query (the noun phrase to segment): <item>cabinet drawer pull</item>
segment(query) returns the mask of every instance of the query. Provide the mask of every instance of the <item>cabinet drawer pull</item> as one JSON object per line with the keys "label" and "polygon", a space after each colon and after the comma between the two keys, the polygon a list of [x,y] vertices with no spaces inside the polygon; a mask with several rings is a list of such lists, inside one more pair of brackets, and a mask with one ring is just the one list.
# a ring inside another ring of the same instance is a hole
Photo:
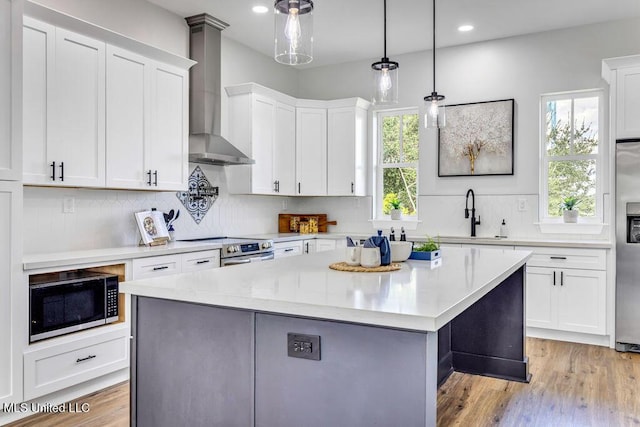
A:
{"label": "cabinet drawer pull", "polygon": [[158,267],[153,267],[153,271],[155,271],[164,270],[170,268],[167,266],[160,266]]}
{"label": "cabinet drawer pull", "polygon": [[148,186],[151,186],[152,184],[151,178],[152,172],[150,169],[146,174],[148,175],[148,180],[147,182]]}
{"label": "cabinet drawer pull", "polygon": [[298,194],[302,193],[301,192],[301,184],[299,181],[298,186]]}
{"label": "cabinet drawer pull", "polygon": [[563,273],[561,270],[560,277],[560,286],[563,286]]}
{"label": "cabinet drawer pull", "polygon": [[352,181],[351,186],[351,192],[353,195],[354,191],[354,184]]}
{"label": "cabinet drawer pull", "polygon": [[287,248],[283,251],[285,252],[289,252],[294,251],[294,248]]}
{"label": "cabinet drawer pull", "polygon": [[556,273],[557,272],[553,271],[553,286],[556,286]]}
{"label": "cabinet drawer pull", "polygon": [[61,162],[60,165],[60,181],[64,181],[64,162]]}
{"label": "cabinet drawer pull", "polygon": [[52,181],[55,181],[56,177],[55,171],[56,169],[56,163],[57,162],[53,161],[50,166],[51,166],[52,170],[52,175],[50,177]]}
{"label": "cabinet drawer pull", "polygon": [[156,169],[154,172],[154,184],[157,188],[158,184],[158,172]]}
{"label": "cabinet drawer pull", "polygon": [[82,358],[78,358],[76,361],[76,363],[79,363],[90,360],[97,357],[96,355],[89,355],[89,356]]}
{"label": "cabinet drawer pull", "polygon": [[196,264],[200,265],[201,264],[205,264],[210,262],[210,260],[199,260],[201,261],[197,261]]}
{"label": "cabinet drawer pull", "polygon": [[550,259],[561,260],[565,260],[568,258],[565,256],[550,256]]}

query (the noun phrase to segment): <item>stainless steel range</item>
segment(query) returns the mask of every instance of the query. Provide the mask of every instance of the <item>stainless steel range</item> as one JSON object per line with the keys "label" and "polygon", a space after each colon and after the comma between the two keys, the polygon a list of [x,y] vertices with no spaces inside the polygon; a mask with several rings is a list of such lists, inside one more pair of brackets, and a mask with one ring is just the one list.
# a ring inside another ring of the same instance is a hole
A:
{"label": "stainless steel range", "polygon": [[219,237],[210,237],[206,238],[188,239],[182,241],[216,242],[222,244],[221,253],[221,267],[227,266],[251,263],[265,261],[274,259],[273,241],[266,239],[253,239],[241,238]]}

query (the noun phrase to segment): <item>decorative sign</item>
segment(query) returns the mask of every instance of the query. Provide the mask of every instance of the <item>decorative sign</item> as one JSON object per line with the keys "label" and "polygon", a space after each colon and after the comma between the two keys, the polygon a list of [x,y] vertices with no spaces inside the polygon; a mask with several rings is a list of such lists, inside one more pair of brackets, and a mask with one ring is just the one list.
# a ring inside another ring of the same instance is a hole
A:
{"label": "decorative sign", "polygon": [[439,131],[438,169],[438,176],[513,175],[514,132],[513,128],[514,106],[514,98],[505,100],[481,102],[446,106],[447,125]]}
{"label": "decorative sign", "polygon": [[176,196],[185,207],[196,223],[199,224],[218,197],[218,187],[212,187],[201,168],[197,165],[188,179],[188,191],[184,192],[177,192]]}

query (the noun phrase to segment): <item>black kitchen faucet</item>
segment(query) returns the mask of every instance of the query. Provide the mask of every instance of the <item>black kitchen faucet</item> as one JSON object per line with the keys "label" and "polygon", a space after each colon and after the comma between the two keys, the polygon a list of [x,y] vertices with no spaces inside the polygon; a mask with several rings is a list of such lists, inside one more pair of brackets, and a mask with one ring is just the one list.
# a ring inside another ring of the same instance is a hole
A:
{"label": "black kitchen faucet", "polygon": [[480,218],[479,214],[476,222],[475,211],[476,211],[475,206],[475,195],[472,189],[469,189],[466,194],[465,209],[465,218],[469,218],[469,212],[468,203],[469,195],[471,195],[472,202],[471,215],[471,237],[476,237],[476,225],[481,225]]}

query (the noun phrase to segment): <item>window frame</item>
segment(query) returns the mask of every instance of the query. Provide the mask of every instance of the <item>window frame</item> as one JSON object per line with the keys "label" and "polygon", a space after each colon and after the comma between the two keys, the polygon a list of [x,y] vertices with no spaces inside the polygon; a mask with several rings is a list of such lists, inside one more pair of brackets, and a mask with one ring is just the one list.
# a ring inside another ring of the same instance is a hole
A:
{"label": "window frame", "polygon": [[[605,108],[605,91],[601,88],[544,94],[540,96],[540,141],[539,145],[540,153],[539,211],[539,216],[541,223],[563,223],[562,216],[557,217],[549,216],[548,209],[548,174],[550,161],[566,161],[595,160],[596,166],[595,205],[595,215],[588,217],[580,216],[579,222],[584,223],[602,224],[604,212],[603,202],[604,196],[604,183],[606,178],[605,161],[605,150],[608,145],[604,142],[606,137]],[[571,113],[572,132],[574,124],[575,99],[598,97],[598,139],[597,154],[572,154],[564,156],[547,156],[547,141],[546,137],[547,129],[546,117],[547,111],[547,101],[572,100]]]}
{"label": "window frame", "polygon": [[[419,183],[420,169],[419,171],[420,158],[414,162],[383,163],[383,133],[382,129],[383,123],[385,117],[400,117],[400,129],[399,142],[402,146],[403,136],[402,116],[409,115],[417,115],[420,124],[420,113],[418,107],[409,107],[405,108],[400,108],[379,110],[375,111],[374,130],[374,153],[373,157],[374,163],[374,180],[373,211],[374,219],[383,220],[390,220],[390,215],[384,215],[382,203],[384,198],[383,191],[384,168],[400,168],[404,167],[415,168],[416,172],[416,214],[412,215],[407,215],[403,214],[403,220],[412,221],[417,221],[419,212]],[[419,134],[420,136],[420,129],[418,129]]]}

